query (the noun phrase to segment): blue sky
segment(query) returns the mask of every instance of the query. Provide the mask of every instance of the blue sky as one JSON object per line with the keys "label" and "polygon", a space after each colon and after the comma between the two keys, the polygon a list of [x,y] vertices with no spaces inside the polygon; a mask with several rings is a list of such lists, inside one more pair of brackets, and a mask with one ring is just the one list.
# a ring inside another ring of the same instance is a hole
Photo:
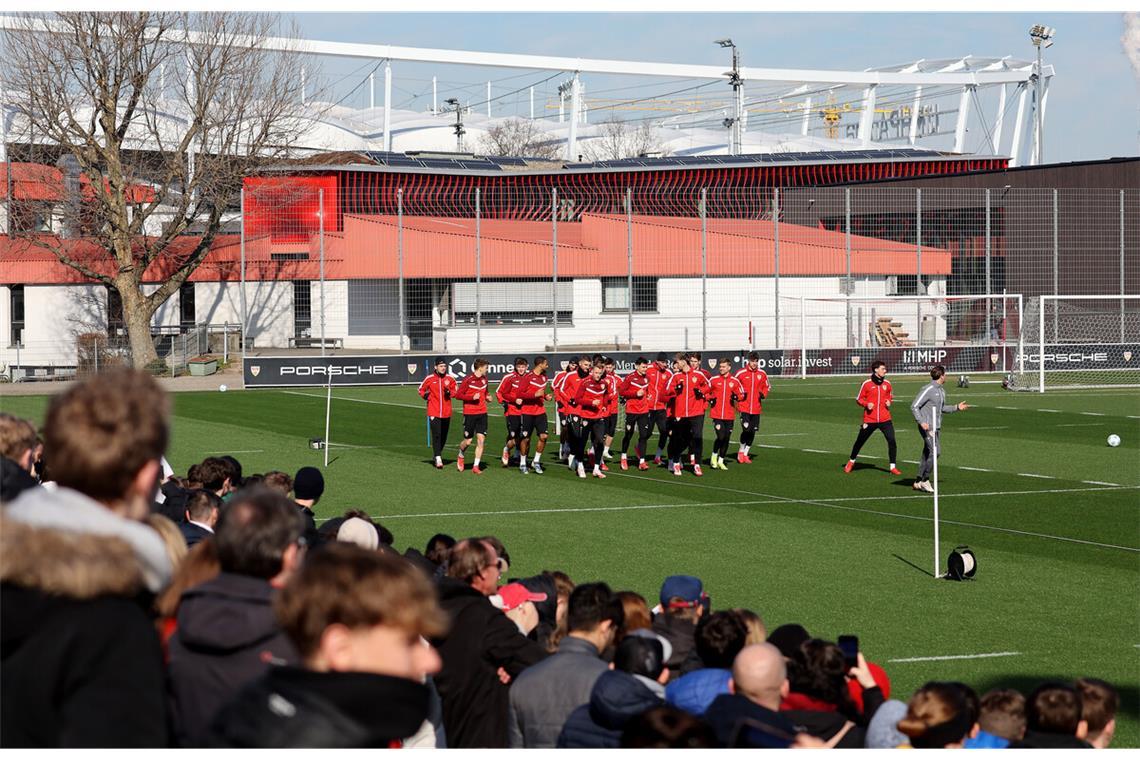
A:
{"label": "blue sky", "polygon": [[[1033,57],[1026,30],[1035,22],[1057,27],[1056,44],[1045,53],[1058,72],[1048,102],[1045,149],[1048,162],[1138,154],[1138,84],[1121,46],[1122,18],[1119,13],[801,13],[797,14],[687,13],[500,13],[473,14],[439,13],[294,13],[303,37],[328,40],[491,51],[709,64],[727,63],[726,54],[711,41],[730,35],[741,50],[745,66],[860,69],[928,58],[958,57],[963,55]],[[442,81],[440,99],[456,93],[474,102],[485,98],[482,80],[494,78],[496,95],[550,75],[394,64],[395,102],[420,105],[430,96],[430,75],[436,72]],[[337,92],[347,92],[371,66],[360,71],[363,61],[326,63],[324,71],[330,81],[350,74]],[[612,79],[587,79],[587,95],[630,83]],[[498,110],[524,109],[524,93],[494,106]],[[354,104],[361,106],[368,95],[358,89]],[[556,79],[540,86],[546,94],[558,83]],[[663,92],[670,84],[656,81],[653,88]],[[618,97],[635,97],[630,90],[620,90]]]}

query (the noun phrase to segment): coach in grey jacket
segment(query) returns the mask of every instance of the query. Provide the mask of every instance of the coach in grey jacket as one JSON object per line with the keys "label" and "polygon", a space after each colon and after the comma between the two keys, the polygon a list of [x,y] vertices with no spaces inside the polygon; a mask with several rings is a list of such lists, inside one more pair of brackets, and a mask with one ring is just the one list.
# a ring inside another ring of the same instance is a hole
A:
{"label": "coach in grey jacket", "polygon": [[932,381],[922,389],[911,404],[911,411],[918,425],[923,442],[923,450],[918,472],[913,489],[933,493],[933,488],[929,480],[933,467],[934,458],[940,449],[941,421],[941,414],[967,410],[970,406],[964,402],[956,404],[947,404],[944,387],[946,375],[945,366],[938,365],[930,370]]}

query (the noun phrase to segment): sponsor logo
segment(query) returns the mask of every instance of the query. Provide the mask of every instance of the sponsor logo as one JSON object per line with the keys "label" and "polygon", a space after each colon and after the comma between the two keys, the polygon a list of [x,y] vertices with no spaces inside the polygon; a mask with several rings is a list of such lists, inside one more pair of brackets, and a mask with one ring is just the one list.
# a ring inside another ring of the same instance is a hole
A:
{"label": "sponsor logo", "polygon": [[291,366],[282,366],[279,373],[283,376],[308,377],[320,375],[333,377],[340,376],[388,376],[388,368],[387,364],[382,365],[378,365],[308,366],[303,365]]}
{"label": "sponsor logo", "polygon": [[997,363],[999,358],[999,354],[995,353],[991,353],[990,355],[990,359],[991,363],[995,364]]}
{"label": "sponsor logo", "polygon": [[256,378],[260,373],[261,369],[259,365],[252,365],[250,368],[251,375]]}
{"label": "sponsor logo", "polygon": [[1130,351],[1124,351],[1123,356],[1124,360],[1127,362],[1131,360],[1132,356],[1132,352]]}
{"label": "sponsor logo", "polygon": [[853,355],[850,357],[850,361],[853,366],[858,366],[861,361],[861,357],[858,355]]}
{"label": "sponsor logo", "polygon": [[947,350],[939,349],[931,349],[923,350],[903,350],[902,364],[938,364],[943,362],[948,354]]}
{"label": "sponsor logo", "polygon": [[451,361],[448,366],[451,373],[458,378],[462,378],[466,376],[467,372],[467,366],[466,362],[457,358]]}
{"label": "sponsor logo", "polygon": [[416,372],[418,364],[414,363],[409,363],[405,366],[407,366],[407,370],[410,375],[414,375]]}
{"label": "sponsor logo", "polygon": [[564,360],[560,362],[560,366],[562,370],[566,370],[569,364],[569,362],[565,360]]}
{"label": "sponsor logo", "polygon": [[1023,354],[1021,358],[1024,362],[1035,363],[1039,362],[1043,359],[1046,364],[1071,364],[1094,363],[1109,363],[1109,357],[1107,352],[1084,353],[1080,352],[1069,353]]}
{"label": "sponsor logo", "polygon": [[711,369],[715,368],[717,361],[715,358],[711,358],[707,360],[707,363],[710,369]]}

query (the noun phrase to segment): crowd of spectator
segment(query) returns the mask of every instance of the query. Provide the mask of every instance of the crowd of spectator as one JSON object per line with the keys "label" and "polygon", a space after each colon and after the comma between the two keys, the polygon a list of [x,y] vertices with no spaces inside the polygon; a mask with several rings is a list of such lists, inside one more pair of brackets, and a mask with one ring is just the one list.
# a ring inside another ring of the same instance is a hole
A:
{"label": "crowd of spectator", "polygon": [[1106,748],[1112,741],[1119,698],[1113,686],[1094,678],[1040,684],[1028,694],[1001,688],[979,695],[965,683],[929,681],[904,702],[891,698],[891,679],[882,667],[790,623],[768,631],[760,615],[745,609],[712,610],[702,580],[689,574],[665,577],[652,607],[641,595],[553,571],[515,579],[508,550],[498,538],[433,536],[423,550],[395,551],[393,534],[360,510],[318,523],[313,511],[326,487],[318,469],[245,475],[233,457],[209,457],[177,477],[163,459],[169,436],[169,400],[149,376],[121,369],[78,383],[51,400],[43,427],[0,413],[3,507],[0,513],[0,744],[6,747],[663,747]]}

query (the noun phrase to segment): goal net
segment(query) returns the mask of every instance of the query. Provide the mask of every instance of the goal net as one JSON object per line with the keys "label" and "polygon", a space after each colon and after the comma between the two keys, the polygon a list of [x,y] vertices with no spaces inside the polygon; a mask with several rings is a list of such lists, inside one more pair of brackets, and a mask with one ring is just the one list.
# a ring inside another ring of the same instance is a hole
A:
{"label": "goal net", "polygon": [[1064,296],[1042,296],[1031,299],[1027,305],[1025,325],[1026,344],[1021,372],[1010,377],[1007,388],[1045,392],[1051,389],[1140,386],[1140,295],[1110,296],[1068,295]]}
{"label": "goal net", "polygon": [[944,362],[950,371],[1010,371],[1015,369],[1019,343],[1022,336],[1022,299],[1020,295],[953,295],[949,296],[815,297],[781,297],[783,347],[802,351],[807,365],[816,352],[848,351],[863,358],[857,363],[841,362],[833,365],[837,372],[864,372],[874,358],[882,356],[892,367],[901,361],[915,364],[920,372],[928,364],[940,363],[939,357],[953,360]]}

